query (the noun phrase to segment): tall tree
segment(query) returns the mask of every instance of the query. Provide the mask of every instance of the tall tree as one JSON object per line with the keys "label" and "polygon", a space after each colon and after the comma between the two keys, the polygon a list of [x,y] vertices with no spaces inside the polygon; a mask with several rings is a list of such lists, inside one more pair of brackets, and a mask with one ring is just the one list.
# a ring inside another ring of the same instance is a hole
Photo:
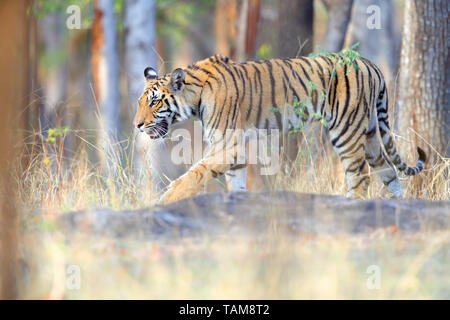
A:
{"label": "tall tree", "polygon": [[237,4],[237,0],[217,0],[216,4],[215,17],[215,24],[216,48],[216,53],[231,57],[233,58],[235,54],[235,45],[237,33],[236,21],[238,16]]}
{"label": "tall tree", "polygon": [[352,9],[353,0],[322,0],[328,12],[327,28],[325,36],[322,42],[322,47],[326,50],[330,52],[336,52],[340,51],[343,47],[347,31],[348,25],[350,21]]}
{"label": "tall tree", "polygon": [[246,39],[245,50],[247,58],[254,57],[255,53],[256,40],[258,32],[258,26],[260,17],[261,5],[261,0],[249,0],[248,9],[247,21],[246,34]]}
{"label": "tall tree", "polygon": [[129,0],[125,2],[125,16],[124,20],[125,28],[125,46],[126,72],[128,83],[130,110],[135,111],[132,107],[136,106],[138,97],[142,90],[144,82],[143,72],[146,67],[150,66],[157,69],[157,65],[156,26],[156,6],[154,0]]}
{"label": "tall tree", "polygon": [[92,44],[92,60],[95,95],[99,106],[100,124],[99,145],[103,146],[104,151],[100,152],[100,159],[104,165],[116,161],[116,153],[111,150],[111,146],[117,139],[119,132],[119,65],[117,47],[117,41],[116,20],[113,0],[94,0],[94,18],[92,30],[93,37]]}
{"label": "tall tree", "polygon": [[236,40],[236,53],[234,59],[240,62],[246,60],[245,55],[246,34],[247,32],[247,18],[249,10],[249,0],[242,0],[238,20],[237,22],[238,28]]}
{"label": "tall tree", "polygon": [[292,57],[306,55],[313,51],[313,21],[314,13],[313,0],[278,0],[279,32],[278,53],[279,57]]}
{"label": "tall tree", "polygon": [[[125,57],[126,73],[128,84],[128,108],[131,118],[136,110],[138,98],[142,91],[144,84],[144,69],[149,66],[158,69],[156,35],[156,4],[154,0],[133,0],[125,2]],[[136,155],[134,164],[138,170],[152,170],[152,175],[153,192],[163,187],[163,180],[156,178],[160,176],[157,171],[161,167],[157,164],[163,163],[168,160],[162,157],[157,143],[151,143],[146,135],[140,134],[136,134]],[[150,168],[146,166],[146,153],[148,152],[152,155],[152,159]],[[130,120],[130,128],[132,128]]]}
{"label": "tall tree", "polygon": [[67,35],[65,23],[65,19],[61,12],[53,12],[38,20],[41,38],[44,50],[44,57],[47,62],[45,79],[44,83],[44,101],[40,116],[41,128],[44,130],[57,125],[57,120],[64,118],[63,107],[66,102],[68,79],[68,64],[63,62],[67,41]]}
{"label": "tall tree", "polygon": [[0,299],[13,299],[18,298],[17,273],[18,269],[17,256],[19,240],[19,218],[16,208],[14,186],[16,185],[11,176],[12,167],[16,154],[13,146],[20,144],[23,138],[20,134],[25,130],[27,109],[30,97],[29,64],[30,20],[26,15],[31,1],[1,1],[0,6],[0,36],[2,40],[0,44],[0,67],[2,71],[2,77],[0,77],[0,94],[2,98],[2,115],[0,119],[0,190],[1,194],[0,221],[0,284]]}
{"label": "tall tree", "polygon": [[238,30],[236,42],[236,52],[235,59],[238,61],[244,61],[248,59],[253,57],[255,53],[255,47],[257,32],[258,23],[260,14],[260,0],[243,0],[241,6],[239,15],[237,23],[238,27]]}
{"label": "tall tree", "polygon": [[[450,77],[449,40],[450,34],[449,25],[450,3],[446,0],[410,0],[405,2],[405,12],[400,69],[400,87],[398,108],[399,118],[398,129],[401,134],[408,134],[413,143],[409,144],[411,149],[417,144],[423,146],[428,152],[431,163],[437,159],[437,154],[421,139],[423,138],[444,156],[450,157],[450,91],[448,87],[448,82]],[[417,134],[413,133],[410,129],[414,130]]]}
{"label": "tall tree", "polygon": [[385,59],[390,70],[385,75],[389,76],[390,80],[394,78],[398,70],[401,39],[396,27],[396,12],[393,0],[354,0],[350,27],[349,31],[348,41],[344,46],[350,46],[356,43],[360,43],[358,49],[365,57],[378,65],[382,66]]}

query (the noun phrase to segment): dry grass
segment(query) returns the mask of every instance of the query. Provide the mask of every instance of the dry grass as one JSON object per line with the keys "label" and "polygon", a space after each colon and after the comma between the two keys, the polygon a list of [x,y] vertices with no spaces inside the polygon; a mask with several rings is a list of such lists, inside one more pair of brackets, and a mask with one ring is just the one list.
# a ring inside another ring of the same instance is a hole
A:
{"label": "dry grass", "polygon": [[[102,207],[106,206],[116,209],[140,208],[151,205],[158,199],[159,194],[152,194],[150,186],[151,180],[150,167],[156,164],[149,158],[139,157],[139,160],[145,162],[144,167],[137,168],[132,136],[127,140],[115,143],[110,143],[105,147],[96,145],[79,132],[72,132],[79,141],[78,148],[70,157],[65,156],[63,151],[64,139],[58,137],[56,142],[49,142],[40,134],[36,134],[38,138],[29,138],[30,141],[40,141],[33,145],[33,157],[26,168],[20,168],[21,174],[16,174],[20,201],[25,210],[41,209],[46,212],[62,212],[81,209],[93,206]],[[265,177],[266,188],[289,190],[299,192],[344,195],[346,191],[345,181],[342,166],[336,154],[326,145],[321,147],[320,157],[318,151],[319,131],[317,130],[308,138],[303,138],[298,156],[294,165],[272,177]],[[404,190],[405,198],[418,198],[430,200],[450,200],[450,159],[440,157],[441,161],[432,166],[428,164],[426,169],[417,177],[400,176]],[[367,197],[372,198],[390,196],[374,171],[370,171],[371,183]],[[90,161],[88,155],[94,152],[102,153],[104,158],[108,158],[107,169],[103,169]],[[417,155],[406,155],[408,159],[415,159]],[[216,183],[223,186],[222,179],[216,179]]]}
{"label": "dry grass", "polygon": [[[81,142],[74,156],[63,161],[62,152],[63,141],[47,142],[39,134],[33,139],[43,143],[33,145],[33,157],[21,175],[16,175],[23,216],[23,241],[22,296],[29,298],[71,299],[86,298],[178,298],[247,299],[346,298],[355,299],[378,298],[450,298],[450,280],[448,272],[450,245],[450,232],[406,234],[384,230],[362,235],[302,237],[292,238],[273,230],[256,239],[248,237],[235,239],[207,237],[174,241],[139,242],[132,240],[102,239],[80,235],[69,241],[54,228],[54,219],[69,211],[93,207],[110,207],[116,210],[149,206],[159,197],[150,192],[150,171],[133,169],[133,145],[126,142],[108,146],[113,151],[107,170],[103,170],[88,160],[88,153],[101,148],[90,143],[78,133]],[[323,148],[320,159],[315,155],[317,143],[306,140],[303,145],[299,158],[292,172],[282,173],[270,181],[270,188],[316,193],[345,194],[345,186],[342,169],[334,154]],[[426,170],[420,187],[411,180],[403,180],[406,197],[418,197],[431,200],[450,200],[449,159],[442,159],[441,163]],[[80,290],[68,290],[66,286],[66,269],[68,265],[77,265],[81,267],[82,281]],[[369,276],[366,271],[370,265],[378,265],[381,271],[381,289],[369,290],[365,284]],[[386,193],[378,178],[374,178],[369,191],[369,197],[387,197]],[[122,157],[122,167],[117,162],[119,153]]]}

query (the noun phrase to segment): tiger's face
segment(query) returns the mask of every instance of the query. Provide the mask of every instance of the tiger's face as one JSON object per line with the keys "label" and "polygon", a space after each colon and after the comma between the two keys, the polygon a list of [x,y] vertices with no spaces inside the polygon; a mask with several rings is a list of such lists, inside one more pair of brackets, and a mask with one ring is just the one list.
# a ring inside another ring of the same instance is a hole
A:
{"label": "tiger's face", "polygon": [[146,82],[143,92],[139,99],[137,111],[133,121],[134,126],[142,132],[147,133],[151,139],[155,139],[164,138],[168,133],[170,125],[178,121],[182,120],[179,111],[180,104],[183,104],[181,94],[184,87],[185,72],[181,69],[177,69],[170,75],[159,78],[155,70],[149,67],[144,70],[144,74]]}

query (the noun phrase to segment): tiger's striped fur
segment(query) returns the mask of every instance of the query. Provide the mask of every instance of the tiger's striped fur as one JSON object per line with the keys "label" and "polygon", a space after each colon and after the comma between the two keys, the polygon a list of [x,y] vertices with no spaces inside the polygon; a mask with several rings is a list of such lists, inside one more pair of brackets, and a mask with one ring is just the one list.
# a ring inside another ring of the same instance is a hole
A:
{"label": "tiger's striped fur", "polygon": [[[388,95],[385,81],[379,68],[364,58],[358,58],[353,62],[357,67],[334,63],[328,56],[309,58],[276,59],[236,63],[225,57],[216,55],[183,69],[177,69],[171,74],[158,78],[155,71],[148,67],[145,72],[146,86],[140,100],[134,123],[140,130],[146,132],[153,138],[164,136],[172,123],[196,116],[202,121],[206,136],[210,139],[211,151],[185,174],[173,182],[160,200],[164,204],[196,194],[209,179],[225,173],[230,190],[245,190],[246,167],[220,163],[215,157],[214,147],[217,142],[212,133],[218,130],[223,133],[227,129],[246,129],[250,127],[287,130],[290,126],[295,128],[303,121],[312,122],[314,114],[320,114],[327,122],[332,145],[342,161],[345,172],[349,197],[360,197],[366,194],[369,181],[368,164],[375,169],[394,197],[402,197],[402,188],[392,164],[408,175],[415,175],[424,169],[426,154],[418,147],[419,159],[415,167],[408,167],[400,158],[389,130],[388,115]],[[298,101],[306,102],[305,108],[300,114],[292,107]]]}

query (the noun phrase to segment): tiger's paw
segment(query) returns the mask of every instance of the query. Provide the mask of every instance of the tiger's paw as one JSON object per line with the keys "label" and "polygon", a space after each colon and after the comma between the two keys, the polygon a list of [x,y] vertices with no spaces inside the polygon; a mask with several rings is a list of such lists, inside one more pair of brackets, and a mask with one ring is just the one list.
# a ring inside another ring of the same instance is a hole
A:
{"label": "tiger's paw", "polygon": [[167,191],[162,195],[158,203],[159,204],[164,205],[180,200],[184,199],[196,194],[198,190],[192,187],[191,183],[187,183],[183,180],[176,180],[169,186]]}
{"label": "tiger's paw", "polygon": [[169,189],[161,196],[158,202],[158,205],[166,205],[168,204],[182,199],[182,197],[178,195],[173,190]]}

